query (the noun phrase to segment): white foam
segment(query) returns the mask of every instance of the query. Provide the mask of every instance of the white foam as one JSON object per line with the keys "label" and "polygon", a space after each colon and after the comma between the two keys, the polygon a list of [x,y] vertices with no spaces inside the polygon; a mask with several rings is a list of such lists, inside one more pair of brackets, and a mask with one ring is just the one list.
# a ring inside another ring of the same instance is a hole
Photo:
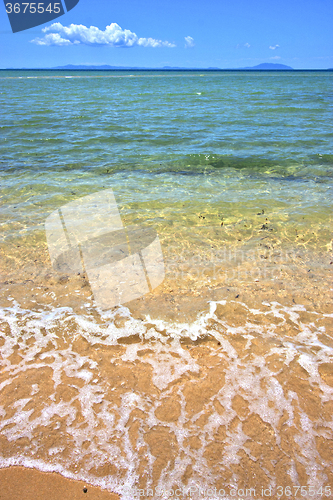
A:
{"label": "white foam", "polygon": [[[236,395],[241,395],[248,405],[249,413],[259,417],[273,429],[276,445],[280,446],[279,422],[285,411],[288,417],[286,426],[294,426],[296,393],[283,387],[274,372],[269,369],[267,359],[272,356],[278,358],[287,367],[294,359],[308,373],[308,384],[319,387],[323,403],[332,398],[333,390],[320,376],[319,365],[332,361],[333,349],[321,342],[318,337],[325,332],[325,328],[316,326],[315,319],[323,316],[319,311],[312,312],[314,320],[306,324],[300,322],[299,312],[306,311],[303,305],[283,306],[277,302],[265,302],[262,309],[249,309],[245,303],[236,302],[260,320],[260,316],[280,318],[282,325],[291,320],[295,326],[295,336],[282,338],[276,332],[276,325],[252,324],[244,320],[244,325],[233,327],[217,316],[217,305],[227,306],[226,300],[209,303],[209,310],[190,324],[154,320],[148,316],[143,321],[132,318],[129,309],[123,306],[111,311],[79,315],[69,308],[48,308],[42,311],[23,310],[15,300],[10,308],[0,309],[0,322],[8,325],[10,333],[2,335],[3,344],[0,349],[3,362],[3,372],[8,377],[0,384],[0,390],[7,388],[22,372],[29,381],[29,371],[46,367],[52,370],[53,391],[37,416],[33,416],[34,410],[25,410],[26,406],[42,395],[39,382],[32,384],[28,397],[17,399],[12,406],[14,413],[9,419],[4,406],[0,407],[0,430],[11,442],[25,436],[38,448],[34,433],[38,427],[65,422],[65,436],[71,444],[69,449],[56,443],[48,449],[48,463],[23,455],[0,459],[0,467],[11,465],[22,465],[46,471],[57,471],[65,476],[83,480],[117,492],[123,499],[132,497],[122,493],[124,486],[131,488],[135,486],[141,461],[139,449],[145,449],[147,478],[151,482],[155,459],[145,440],[145,432],[155,426],[162,426],[174,434],[178,451],[174,464],[170,462],[161,473],[158,483],[159,487],[168,488],[181,484],[183,474],[190,463],[194,472],[189,484],[197,484],[203,488],[213,485],[216,478],[207,465],[204,453],[220,426],[226,426],[225,448],[221,460],[221,466],[227,468],[239,462],[241,450],[254,460],[247,446],[248,439],[242,426],[247,417],[239,417],[239,421],[232,431],[229,427],[237,415],[232,403]],[[131,391],[124,388],[119,405],[112,400],[109,382],[101,377],[99,364],[94,358],[95,346],[116,346],[120,340],[135,335],[140,339],[137,343],[123,344],[121,353],[111,355],[110,363],[148,364],[152,370],[152,382],[157,389],[156,395],[150,396],[138,389]],[[214,357],[219,357],[224,367],[225,382],[192,418],[188,417],[183,387],[188,377],[194,376],[200,380],[205,376],[205,368],[181,342],[186,338],[194,341],[206,335],[215,338],[220,344],[210,348]],[[301,428],[295,427],[295,439],[307,459],[302,459],[313,484],[323,484],[323,469],[316,450],[315,438],[319,432],[310,417],[302,410],[300,414]],[[157,408],[172,394],[176,394],[180,403],[180,413],[177,420],[169,422],[156,418]],[[258,339],[267,340],[263,354],[241,357],[233,344],[234,335],[241,335],[247,341],[243,351],[251,350],[251,344]],[[126,471],[123,478],[110,475],[100,478],[91,474],[91,468],[104,465],[111,462],[115,467]],[[134,409],[140,410],[145,417],[138,428],[136,447],[132,443],[129,432],[130,418]],[[63,334],[69,328],[75,332],[72,340],[84,338],[92,348],[78,354],[69,338],[64,348]],[[56,397],[58,388],[64,381],[67,376],[74,382],[66,383],[75,389],[71,400],[65,402]],[[187,445],[186,438],[197,435],[202,445],[198,450]],[[298,484],[298,475],[292,460],[289,471],[292,484]],[[318,415],[318,422],[330,433],[333,429],[333,425]],[[15,364],[9,359],[15,351],[22,355],[22,361]],[[124,325],[118,328],[114,320],[121,317]],[[208,418],[204,425],[197,422],[207,414]],[[221,414],[216,409],[217,403],[224,410]],[[81,423],[77,420],[79,410],[83,419]],[[267,342],[277,339],[281,345]],[[70,472],[78,464],[76,473]],[[233,479],[237,487],[237,475]],[[320,347],[313,352],[313,346]]]}

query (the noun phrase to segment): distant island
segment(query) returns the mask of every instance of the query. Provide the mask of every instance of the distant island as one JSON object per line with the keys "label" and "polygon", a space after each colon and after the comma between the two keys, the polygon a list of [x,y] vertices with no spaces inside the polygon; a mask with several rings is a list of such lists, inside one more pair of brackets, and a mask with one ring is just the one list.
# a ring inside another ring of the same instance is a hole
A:
{"label": "distant island", "polygon": [[199,71],[277,71],[305,71],[309,72],[318,71],[322,72],[325,71],[333,71],[333,68],[321,69],[295,69],[287,65],[274,63],[262,63],[252,67],[230,68],[209,67],[205,68],[190,67],[181,67],[165,66],[160,68],[156,67],[144,67],[122,66],[100,65],[76,65],[70,64],[63,66],[44,68],[0,68],[0,71],[56,71],[54,70],[63,71],[116,71],[114,70],[123,71]]}
{"label": "distant island", "polygon": [[[77,65],[67,64],[69,65],[54,67],[48,69],[57,70],[121,70],[166,70],[173,71],[196,70],[205,71],[203,70],[216,71],[223,70],[223,68],[214,67],[202,68],[193,68],[177,67],[165,66],[161,68],[133,67],[122,66],[100,65],[97,66],[93,65]],[[263,63],[253,67],[235,68],[227,68],[227,70],[294,70],[290,67],[282,64],[268,63]]]}
{"label": "distant island", "polygon": [[240,68],[238,69],[251,70],[293,70],[293,68],[289,66],[281,64],[271,63],[263,63],[253,67],[248,67]]}

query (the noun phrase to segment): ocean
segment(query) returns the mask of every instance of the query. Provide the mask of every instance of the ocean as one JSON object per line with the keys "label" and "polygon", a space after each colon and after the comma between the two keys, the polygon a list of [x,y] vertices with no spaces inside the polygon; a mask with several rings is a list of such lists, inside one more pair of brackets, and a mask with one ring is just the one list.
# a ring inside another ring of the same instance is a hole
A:
{"label": "ocean", "polygon": [[[1,177],[0,292],[0,467],[19,465],[59,473],[117,493],[122,500],[141,498],[291,498],[304,493],[317,500],[333,495],[333,411],[332,204],[333,155],[332,142],[333,74],[328,71],[4,71],[0,71],[0,171]],[[62,244],[54,235],[65,234]]]}

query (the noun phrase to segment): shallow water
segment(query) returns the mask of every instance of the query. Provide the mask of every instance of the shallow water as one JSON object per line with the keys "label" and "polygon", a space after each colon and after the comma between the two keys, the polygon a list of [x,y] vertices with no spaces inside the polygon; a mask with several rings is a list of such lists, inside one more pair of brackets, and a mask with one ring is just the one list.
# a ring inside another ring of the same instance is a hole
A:
{"label": "shallow water", "polygon": [[[1,466],[16,464],[57,471],[118,492],[122,498],[159,497],[160,490],[182,489],[181,498],[210,498],[209,487],[221,490],[219,498],[249,497],[264,498],[262,489],[273,488],[266,497],[289,498],[287,486],[299,497],[298,486],[303,486],[312,498],[320,498],[332,488],[333,414],[333,341],[331,289],[332,247],[332,74],[327,72],[267,73],[239,72],[190,73],[62,72],[1,72],[0,76],[1,130],[1,354]],[[163,254],[165,278],[162,284],[137,300],[111,308],[100,309],[87,275],[52,268],[44,225],[48,216],[69,202],[112,188],[123,226],[139,225],[157,230]]]}

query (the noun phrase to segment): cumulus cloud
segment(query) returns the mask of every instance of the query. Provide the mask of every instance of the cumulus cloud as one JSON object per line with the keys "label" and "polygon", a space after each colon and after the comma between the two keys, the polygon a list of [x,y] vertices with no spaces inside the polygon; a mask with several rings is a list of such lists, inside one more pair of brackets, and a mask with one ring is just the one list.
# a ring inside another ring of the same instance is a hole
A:
{"label": "cumulus cloud", "polygon": [[195,44],[194,43],[194,39],[190,36],[186,36],[185,39],[185,48],[193,48]]}
{"label": "cumulus cloud", "polygon": [[94,26],[87,27],[83,25],[72,24],[67,27],[57,22],[41,30],[46,34],[43,38],[36,38],[31,42],[38,45],[51,46],[78,45],[78,44],[91,45],[105,45],[115,47],[131,47],[135,46],[150,47],[175,47],[175,44],[167,41],[163,41],[151,38],[139,38],[135,33],[125,29],[123,30],[117,23],[113,23],[107,26],[104,31]]}
{"label": "cumulus cloud", "polygon": [[280,47],[277,43],[276,45],[270,46],[269,45],[269,49],[274,50],[275,50],[275,49]]}
{"label": "cumulus cloud", "polygon": [[279,56],[272,56],[274,57],[270,57],[270,59],[274,59],[277,60],[282,58]]}
{"label": "cumulus cloud", "polygon": [[[59,46],[72,45],[72,43],[70,40],[63,38],[58,34],[60,33],[53,33],[49,35],[47,35],[47,40],[38,39],[32,41],[40,45],[57,45]],[[75,44],[79,43],[76,40]]]}
{"label": "cumulus cloud", "polygon": [[245,47],[246,48],[250,48],[251,45],[247,42],[243,44],[237,44],[236,48],[238,49],[241,48]]}

